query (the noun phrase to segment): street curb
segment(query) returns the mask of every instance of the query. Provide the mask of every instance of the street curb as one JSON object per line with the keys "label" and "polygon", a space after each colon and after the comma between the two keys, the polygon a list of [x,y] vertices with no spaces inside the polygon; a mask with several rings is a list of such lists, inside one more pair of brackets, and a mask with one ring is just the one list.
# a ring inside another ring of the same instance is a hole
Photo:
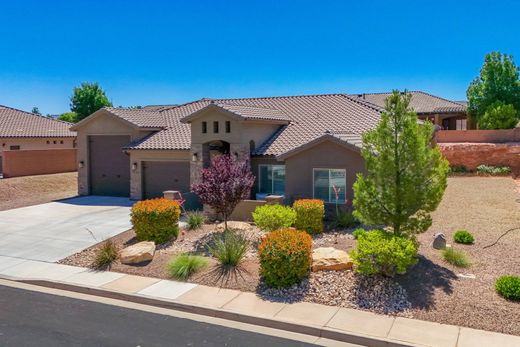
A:
{"label": "street curb", "polygon": [[128,294],[109,290],[87,287],[65,283],[42,280],[30,280],[8,279],[16,282],[85,294],[112,299],[121,300],[151,306],[218,318],[233,321],[277,329],[302,334],[366,346],[383,347],[411,347],[416,345],[414,345],[399,341],[391,340],[384,338],[343,331],[335,329],[294,323],[267,318],[263,318],[235,312],[213,308],[151,298],[140,295]]}

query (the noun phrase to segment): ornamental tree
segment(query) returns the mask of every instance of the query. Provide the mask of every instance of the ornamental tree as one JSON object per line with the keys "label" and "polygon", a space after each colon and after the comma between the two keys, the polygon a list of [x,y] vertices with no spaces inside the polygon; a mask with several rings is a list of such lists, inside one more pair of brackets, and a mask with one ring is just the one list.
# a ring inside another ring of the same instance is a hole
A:
{"label": "ornamental tree", "polygon": [[433,125],[429,122],[419,123],[415,112],[409,108],[411,94],[395,92],[385,100],[385,110],[382,114],[380,123],[377,128],[364,134],[361,154],[365,160],[367,175],[358,174],[354,187],[354,197],[355,216],[366,224],[391,226],[395,235],[403,235],[413,238],[415,234],[425,231],[431,224],[430,212],[435,210],[441,200],[447,184],[448,163],[442,156],[438,148],[432,145]]}
{"label": "ornamental tree", "polygon": [[489,106],[485,112],[482,116],[479,121],[479,128],[487,130],[500,129],[509,129],[513,128],[517,125],[519,118],[519,112],[510,104],[506,104],[501,101],[497,101]]}
{"label": "ornamental tree", "polygon": [[[487,127],[495,122],[489,119],[490,113],[490,109],[496,102],[500,102],[504,105],[512,105],[507,108],[513,107],[517,112],[517,117],[520,116],[520,90],[519,69],[515,64],[512,56],[498,52],[491,52],[485,56],[485,61],[480,71],[480,75],[473,80],[467,90],[468,106],[468,113],[472,120],[476,121],[480,128]],[[509,127],[513,127],[517,124],[517,122],[507,122]],[[486,122],[482,119],[487,111],[488,115]],[[497,116],[499,115],[496,111],[493,115]],[[500,120],[499,123],[503,124]]]}
{"label": "ornamental tree", "polygon": [[237,205],[240,201],[249,197],[255,178],[250,169],[249,161],[239,161],[229,155],[221,155],[213,158],[209,167],[202,170],[201,181],[192,185],[191,190],[198,195],[202,202],[212,207],[217,214],[221,215],[224,220],[225,226],[227,230],[227,222],[229,217]]}

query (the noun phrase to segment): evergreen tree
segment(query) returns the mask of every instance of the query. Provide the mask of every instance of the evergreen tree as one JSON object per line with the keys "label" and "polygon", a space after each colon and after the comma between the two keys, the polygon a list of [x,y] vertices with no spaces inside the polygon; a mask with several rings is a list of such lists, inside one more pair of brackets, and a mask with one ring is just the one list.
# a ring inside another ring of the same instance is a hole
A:
{"label": "evergreen tree", "polygon": [[443,158],[438,148],[432,146],[433,125],[429,122],[419,123],[415,112],[408,107],[412,95],[395,91],[385,102],[385,110],[382,114],[380,123],[377,128],[364,134],[362,154],[367,168],[367,175],[358,174],[354,187],[355,196],[354,200],[355,216],[367,224],[392,226],[395,234],[413,238],[415,234],[425,231],[431,224],[430,212],[435,210],[440,202],[447,185],[448,162]]}
{"label": "evergreen tree", "polygon": [[[498,52],[493,52],[486,55],[484,63],[480,71],[480,75],[472,81],[467,90],[468,106],[468,114],[472,121],[476,122],[481,128],[492,129],[503,128],[505,124],[509,127],[514,127],[518,121],[520,116],[520,90],[519,69],[515,64],[512,56]],[[490,115],[500,115],[497,111],[497,102],[500,102],[499,106],[504,107],[508,114],[505,123],[502,119],[496,122],[489,118]],[[487,111],[488,115],[485,121],[482,120]],[[512,107],[516,112],[511,111]],[[510,120],[511,116],[515,119]]]}

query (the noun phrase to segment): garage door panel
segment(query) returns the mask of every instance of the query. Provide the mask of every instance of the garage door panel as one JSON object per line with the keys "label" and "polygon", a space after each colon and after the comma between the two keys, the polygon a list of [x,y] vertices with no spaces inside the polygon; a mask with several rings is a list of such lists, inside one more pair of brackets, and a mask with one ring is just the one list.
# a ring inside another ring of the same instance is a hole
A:
{"label": "garage door panel", "polygon": [[97,135],[89,137],[90,194],[94,195],[115,196],[129,196],[130,192],[130,169],[129,156],[123,152],[122,148],[130,142],[130,136],[122,135]]}
{"label": "garage door panel", "polygon": [[185,161],[145,161],[142,163],[143,173],[143,196],[147,199],[151,198],[162,197],[165,190],[177,190],[184,193],[190,191],[190,169],[189,162]]}

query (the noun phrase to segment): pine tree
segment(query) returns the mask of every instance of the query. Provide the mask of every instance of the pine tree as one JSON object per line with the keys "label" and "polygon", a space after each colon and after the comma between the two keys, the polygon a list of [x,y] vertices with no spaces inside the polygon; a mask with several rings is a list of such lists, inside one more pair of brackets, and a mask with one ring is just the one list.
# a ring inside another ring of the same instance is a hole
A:
{"label": "pine tree", "polygon": [[377,128],[364,134],[362,154],[367,168],[367,175],[359,174],[354,185],[355,198],[354,203],[356,217],[366,224],[391,226],[395,234],[414,238],[415,234],[425,231],[431,224],[430,212],[435,210],[440,202],[447,185],[448,162],[442,157],[440,150],[432,145],[433,125],[429,122],[418,122],[416,113],[408,107],[412,95],[395,91],[385,102],[385,110],[382,114],[381,120]]}

